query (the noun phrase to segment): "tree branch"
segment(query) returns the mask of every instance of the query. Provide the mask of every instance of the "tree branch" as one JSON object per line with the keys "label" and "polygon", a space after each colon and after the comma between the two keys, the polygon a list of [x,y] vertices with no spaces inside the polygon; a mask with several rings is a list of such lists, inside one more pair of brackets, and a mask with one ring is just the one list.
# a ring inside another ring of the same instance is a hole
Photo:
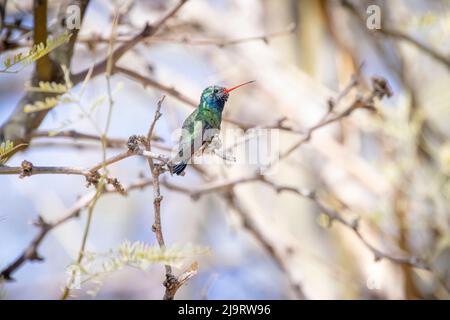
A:
{"label": "tree branch", "polygon": [[358,219],[350,222],[343,218],[340,213],[327,207],[322,203],[313,190],[297,188],[283,185],[278,185],[260,174],[256,173],[245,177],[217,182],[194,188],[188,188],[172,184],[164,180],[164,186],[170,190],[186,194],[195,200],[206,194],[214,192],[222,192],[229,203],[234,194],[230,194],[235,186],[239,184],[254,182],[261,182],[273,188],[277,193],[286,192],[290,192],[296,194],[301,197],[313,201],[320,211],[329,217],[331,221],[336,221],[352,231],[361,241],[374,255],[376,260],[386,259],[398,264],[407,265],[416,268],[430,271],[430,267],[423,259],[415,257],[402,257],[383,252],[372,245],[360,232]]}
{"label": "tree branch", "polygon": [[[134,37],[128,41],[124,43],[113,52],[111,58],[112,68],[112,72],[117,61],[127,52],[138,44],[145,39],[155,34],[166,22],[169,19],[177,13],[177,11],[189,0],[180,0],[177,5],[173,8],[167,13],[159,20],[153,24],[146,24],[142,31]],[[93,68],[91,76],[94,77],[106,71],[108,61],[108,57],[96,64]],[[80,83],[86,76],[89,72],[89,68],[85,70],[73,75],[71,78],[74,84]]]}
{"label": "tree branch", "polygon": [[2,31],[4,26],[4,21],[6,16],[6,12],[7,0],[0,0],[0,35]]}
{"label": "tree branch", "polygon": [[[160,175],[163,171],[160,164],[155,164],[152,157],[147,159],[152,176],[153,186],[153,191],[154,223],[151,230],[155,233],[157,241],[161,249],[165,249],[165,244],[161,222],[161,202],[163,198],[161,195],[160,186]],[[163,297],[164,300],[173,300],[178,289],[192,277],[197,273],[198,266],[195,262],[192,266],[178,277],[173,274],[172,269],[170,265],[165,265],[166,277],[164,284],[165,288],[165,293]],[[151,142],[156,123],[162,115],[160,111],[165,97],[163,95],[158,102],[154,117],[149,129],[145,142],[146,150],[151,153]]]}
{"label": "tree branch", "polygon": [[152,40],[159,42],[172,42],[185,44],[190,45],[195,45],[199,46],[210,45],[216,46],[220,48],[251,42],[258,41],[262,41],[267,44],[269,43],[270,39],[289,34],[291,34],[296,30],[296,25],[293,23],[288,26],[284,29],[277,31],[257,36],[252,36],[233,39],[199,39],[186,37],[174,38],[158,38]]}
{"label": "tree branch", "polygon": [[[329,102],[329,109],[328,111],[317,124],[309,128],[304,135],[304,137],[300,139],[283,153],[280,156],[279,161],[287,157],[298,148],[310,140],[315,131],[328,125],[339,121],[351,115],[355,111],[361,109],[375,110],[374,104],[376,98],[381,99],[386,96],[389,97],[393,94],[389,85],[385,79],[381,78],[372,78],[372,90],[366,97],[362,98],[357,97],[348,107],[338,114],[333,115],[334,108],[336,103],[331,100]],[[343,96],[349,93],[349,88],[353,88],[357,83],[352,79],[348,86],[338,98],[337,101],[341,100]]]}
{"label": "tree branch", "polygon": [[[374,34],[379,33],[389,37],[401,40],[409,43],[430,56],[445,66],[450,70],[450,55],[445,55],[420,42],[412,37],[400,31],[384,27],[374,30]],[[365,23],[365,19],[360,12],[356,6],[350,1],[346,0],[342,0],[341,2],[344,8],[345,8],[359,20],[360,22]]]}
{"label": "tree branch", "polygon": [[[293,33],[295,30],[295,24],[291,24],[284,29],[277,31],[256,36],[243,37],[232,39],[204,39],[185,37],[173,38],[162,36],[155,36],[144,41],[147,43],[177,43],[196,46],[209,45],[218,46],[219,48],[257,41],[262,41],[265,43],[269,43],[270,39]],[[79,42],[87,44],[90,48],[99,43],[108,43],[109,39],[107,37],[103,37],[97,34],[93,34],[79,39]],[[126,34],[122,34],[117,40],[117,42],[126,42],[130,40],[130,36]]]}
{"label": "tree branch", "polygon": [[[137,81],[144,85],[144,87],[150,86],[162,91],[169,95],[186,104],[194,108],[196,108],[198,104],[197,102],[178,91],[177,89],[160,83],[150,78],[141,75],[134,71],[125,68],[119,67],[115,67],[114,71],[122,73]],[[248,129],[253,127],[253,125],[236,120],[226,117],[222,117],[223,121],[230,123],[244,130],[248,130]]]}
{"label": "tree branch", "polygon": [[143,150],[136,145],[136,140],[139,137],[131,136],[128,142],[129,149],[102,161],[86,169],[71,167],[40,166],[34,166],[31,162],[24,160],[20,166],[10,167],[12,166],[0,166],[0,175],[5,174],[3,175],[19,174],[21,178],[39,174],[55,174],[78,175],[85,176],[88,182],[92,179],[96,178],[100,169],[133,156],[143,156],[150,159],[155,159],[160,161],[166,165],[170,159],[169,156],[152,152],[148,150]]}
{"label": "tree branch", "polygon": [[[33,6],[34,26],[34,43],[35,45],[46,42],[48,36],[47,29],[47,0],[34,0]],[[36,69],[37,77],[42,81],[50,81],[52,77],[53,72],[52,70],[53,66],[51,61],[49,55],[46,55],[36,61]]]}
{"label": "tree branch", "polygon": [[418,49],[427,54],[437,61],[441,63],[445,66],[450,70],[450,55],[446,55],[442,54],[436,50],[422,43],[410,36],[402,32],[384,27],[376,31],[386,36],[404,41],[414,46]]}
{"label": "tree branch", "polygon": [[378,261],[383,258],[398,264],[410,266],[419,269],[430,271],[431,269],[429,265],[423,259],[415,257],[402,257],[383,252],[372,245],[370,243],[362,234],[359,227],[359,219],[350,222],[343,218],[340,213],[327,207],[321,202],[316,193],[310,190],[305,190],[287,186],[278,185],[271,181],[263,177],[261,181],[270,186],[278,193],[285,192],[291,192],[308,199],[314,202],[316,206],[320,209],[320,212],[325,214],[332,221],[337,221],[355,234],[360,240],[374,255],[375,260]]}

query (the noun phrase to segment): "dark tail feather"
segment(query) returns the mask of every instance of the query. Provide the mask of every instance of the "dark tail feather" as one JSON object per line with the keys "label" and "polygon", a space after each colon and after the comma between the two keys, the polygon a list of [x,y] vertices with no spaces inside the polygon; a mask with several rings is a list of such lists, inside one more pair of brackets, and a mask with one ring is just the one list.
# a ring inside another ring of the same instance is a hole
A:
{"label": "dark tail feather", "polygon": [[176,175],[180,175],[183,172],[187,165],[186,163],[182,162],[173,166],[173,173],[178,174]]}

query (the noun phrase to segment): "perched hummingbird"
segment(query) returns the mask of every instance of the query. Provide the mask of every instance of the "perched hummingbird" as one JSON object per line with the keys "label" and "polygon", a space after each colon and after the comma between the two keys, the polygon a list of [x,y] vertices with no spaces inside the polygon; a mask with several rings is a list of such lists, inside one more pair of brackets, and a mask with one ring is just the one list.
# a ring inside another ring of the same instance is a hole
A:
{"label": "perched hummingbird", "polygon": [[172,159],[173,167],[173,173],[180,175],[184,170],[188,162],[197,150],[208,145],[220,129],[222,117],[222,112],[230,92],[238,88],[255,81],[250,81],[227,89],[219,86],[208,86],[202,93],[199,105],[184,121],[182,127],[182,133],[180,138],[177,155]]}

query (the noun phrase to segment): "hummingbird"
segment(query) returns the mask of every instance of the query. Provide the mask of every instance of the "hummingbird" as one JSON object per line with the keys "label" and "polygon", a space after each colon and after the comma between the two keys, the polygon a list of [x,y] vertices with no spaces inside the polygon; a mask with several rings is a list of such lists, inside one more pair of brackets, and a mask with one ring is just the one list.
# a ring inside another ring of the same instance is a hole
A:
{"label": "hummingbird", "polygon": [[179,175],[184,171],[191,157],[201,148],[206,147],[220,130],[223,109],[231,91],[256,81],[252,80],[229,88],[218,86],[210,86],[203,90],[201,95],[200,102],[196,109],[184,120],[182,127],[182,133],[179,142],[176,154],[171,161],[173,163],[172,172]]}

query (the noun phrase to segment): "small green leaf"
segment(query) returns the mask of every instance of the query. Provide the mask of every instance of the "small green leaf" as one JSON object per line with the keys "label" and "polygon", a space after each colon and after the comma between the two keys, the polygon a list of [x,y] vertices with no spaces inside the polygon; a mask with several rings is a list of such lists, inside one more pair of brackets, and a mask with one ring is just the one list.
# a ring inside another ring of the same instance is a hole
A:
{"label": "small green leaf", "polygon": [[6,142],[2,142],[0,145],[0,165],[3,165],[8,160],[10,156],[18,151],[27,147],[27,144],[20,144],[16,146],[14,146],[13,142],[12,142],[8,140]]}

